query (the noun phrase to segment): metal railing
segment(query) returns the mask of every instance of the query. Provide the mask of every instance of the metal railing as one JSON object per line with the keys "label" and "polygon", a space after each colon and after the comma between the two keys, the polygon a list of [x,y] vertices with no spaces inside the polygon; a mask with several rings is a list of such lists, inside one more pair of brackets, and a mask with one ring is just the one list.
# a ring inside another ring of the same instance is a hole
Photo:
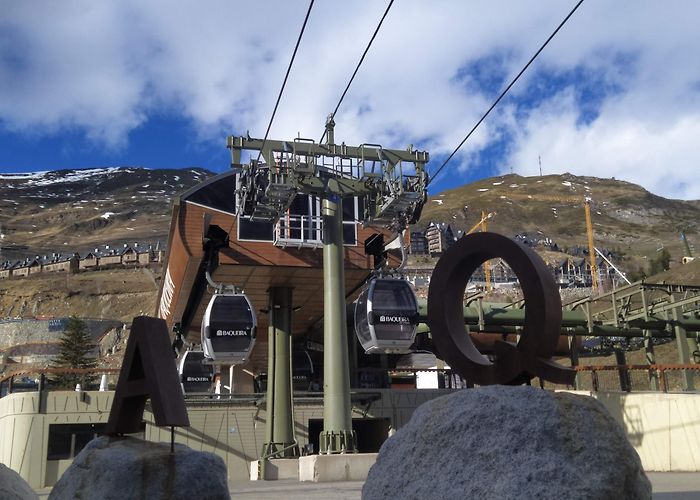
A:
{"label": "metal railing", "polygon": [[[597,392],[601,391],[644,392],[654,391],[659,392],[679,392],[693,390],[693,375],[700,385],[700,364],[672,365],[608,365],[578,366],[574,368],[578,372],[576,389]],[[450,369],[431,369],[403,368],[387,372],[389,376],[386,386],[410,384],[417,386],[418,373],[435,374],[433,380],[438,383],[436,388],[450,388],[454,389],[475,387],[473,383],[460,377],[457,373]],[[574,386],[558,385],[542,381],[538,378],[534,378],[530,384],[548,389],[574,389]],[[655,380],[658,389],[652,388]],[[690,380],[690,389],[688,385]]]}
{"label": "metal railing", "polygon": [[290,246],[305,247],[321,247],[323,243],[322,240],[322,216],[298,215],[292,215],[286,214],[281,217],[275,226],[275,230],[274,245],[284,247]]}
{"label": "metal railing", "polygon": [[595,391],[621,391],[625,392],[648,391],[652,390],[651,385],[654,381],[658,381],[658,392],[678,392],[688,390],[686,385],[688,372],[697,377],[700,372],[700,365],[691,364],[681,365],[656,365],[613,365],[579,366],[575,368],[578,373],[578,389]]}
{"label": "metal railing", "polygon": [[45,368],[39,369],[33,368],[14,370],[0,375],[0,398],[15,392],[41,392],[45,390],[72,390],[75,386],[70,387],[55,384],[51,379],[52,376],[65,376],[72,375],[76,382],[81,384],[81,390],[97,390],[100,384],[99,377],[106,375],[118,376],[120,369],[116,368]]}

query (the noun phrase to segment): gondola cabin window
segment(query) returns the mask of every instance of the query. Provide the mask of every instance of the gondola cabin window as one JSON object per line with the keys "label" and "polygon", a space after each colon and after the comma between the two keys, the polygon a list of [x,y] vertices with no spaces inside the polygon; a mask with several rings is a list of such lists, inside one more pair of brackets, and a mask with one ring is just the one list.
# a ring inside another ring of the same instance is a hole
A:
{"label": "gondola cabin window", "polygon": [[183,352],[178,361],[178,370],[180,377],[183,393],[203,393],[211,391],[214,378],[214,369],[213,365],[203,363],[205,357],[203,351],[193,351]]}

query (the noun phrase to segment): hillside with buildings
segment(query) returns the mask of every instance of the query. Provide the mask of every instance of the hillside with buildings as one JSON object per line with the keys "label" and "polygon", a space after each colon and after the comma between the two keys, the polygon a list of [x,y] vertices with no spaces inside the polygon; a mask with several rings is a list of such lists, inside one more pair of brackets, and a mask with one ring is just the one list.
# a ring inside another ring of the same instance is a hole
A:
{"label": "hillside with buildings", "polygon": [[[679,235],[682,230],[688,235],[691,251],[700,229],[700,202],[664,199],[628,182],[564,174],[535,177],[508,175],[485,179],[429,197],[419,223],[411,230],[409,269],[419,269],[426,276],[443,251],[464,234],[486,228],[517,239],[540,253],[561,285],[586,286],[591,282],[583,201],[590,200],[592,238],[600,253],[595,259],[603,281],[619,279],[616,268],[635,277],[649,274],[649,264],[663,248],[669,252],[671,268],[679,265],[685,253]],[[154,267],[164,256],[173,198],[213,174],[201,169],[163,170],[123,167],[1,175],[0,184],[0,279],[50,272],[70,272],[130,266]],[[492,262],[492,281],[508,282],[516,279],[502,262]]]}
{"label": "hillside with buildings", "polygon": [[[583,201],[589,198],[594,242],[626,273],[645,269],[663,247],[671,253],[671,264],[680,263],[684,253],[679,234],[684,230],[692,246],[700,233],[700,202],[664,199],[626,181],[574,176],[570,174],[527,177],[512,174],[480,180],[430,197],[423,211],[420,222],[412,229],[411,254],[438,256],[446,244],[470,230],[479,230],[478,223],[486,213],[488,229],[520,240],[536,248],[553,265],[559,265],[570,256],[569,268],[579,267],[588,250]],[[116,168],[53,171],[29,174],[5,174],[0,177],[0,264],[37,261],[63,268],[77,252],[82,260],[96,250],[106,257],[138,242],[158,251],[167,239],[172,203],[175,196],[214,174],[201,169],[163,170],[124,167]]]}
{"label": "hillside with buildings", "polygon": [[[526,177],[511,174],[481,180],[431,197],[423,211],[420,223],[414,228],[411,236],[412,252],[415,256],[436,255],[454,239],[471,230],[480,230],[479,223],[485,214],[488,230],[514,237],[536,249],[554,270],[562,268],[561,274],[585,275],[584,258],[588,259],[587,230],[583,201],[589,200],[593,244],[625,273],[648,274],[649,264],[664,248],[669,252],[671,266],[680,265],[686,252],[679,236],[684,230],[693,251],[693,245],[700,236],[700,202],[665,199],[648,192],[638,185],[619,180],[575,176],[570,174]],[[607,263],[598,255],[599,267],[607,267]],[[416,261],[426,260],[417,256]]]}

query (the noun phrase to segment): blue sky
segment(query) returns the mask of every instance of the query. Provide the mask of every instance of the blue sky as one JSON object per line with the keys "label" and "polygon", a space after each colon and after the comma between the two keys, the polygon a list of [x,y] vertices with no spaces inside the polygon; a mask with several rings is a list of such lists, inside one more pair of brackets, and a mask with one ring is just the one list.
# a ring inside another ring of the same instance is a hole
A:
{"label": "blue sky", "polygon": [[[227,134],[263,135],[308,3],[299,1],[179,3],[176,9],[166,0],[105,2],[70,1],[5,2],[0,27],[0,173],[126,165],[159,168],[203,167],[218,173],[228,168]],[[652,0],[610,2],[587,0],[523,78],[430,187],[433,193],[487,176],[512,172],[536,176],[541,156],[544,172],[613,177],[635,182],[662,196],[700,200],[700,65],[700,33],[694,23],[700,16],[700,5],[691,0],[660,4]],[[574,1],[440,1],[401,0],[395,3],[336,118],[336,139],[350,144],[379,143],[392,149],[412,145],[431,152],[434,172],[500,92],[573,6]],[[271,133],[271,138],[320,137],[326,115],[332,110],[387,3],[355,0],[344,2],[316,2]]]}

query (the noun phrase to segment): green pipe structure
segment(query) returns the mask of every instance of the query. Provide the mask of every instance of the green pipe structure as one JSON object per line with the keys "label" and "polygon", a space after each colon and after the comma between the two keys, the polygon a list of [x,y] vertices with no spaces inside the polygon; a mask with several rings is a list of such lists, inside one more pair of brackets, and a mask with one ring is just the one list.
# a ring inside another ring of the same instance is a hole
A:
{"label": "green pipe structure", "polygon": [[[587,337],[591,336],[604,337],[612,337],[639,338],[644,337],[644,330],[636,329],[629,329],[600,325],[594,325],[592,333],[584,326],[561,328],[561,336],[578,336]],[[522,331],[521,327],[496,324],[489,325],[483,330],[478,329],[478,325],[474,323],[465,322],[465,325],[470,327],[470,333],[477,333],[510,334],[518,334]],[[670,339],[675,338],[675,334],[665,331],[659,331],[654,334],[654,338],[665,338]],[[426,323],[420,323],[417,329],[417,333],[426,333],[430,332],[430,326]]]}
{"label": "green pipe structure", "polygon": [[292,410],[291,344],[291,331],[292,299],[293,289],[289,287],[271,287],[269,291],[269,300],[268,353],[266,441],[264,445],[262,459],[299,457],[300,451],[294,433],[294,422]]}
{"label": "green pipe structure", "polygon": [[[674,337],[668,333],[667,329],[674,326],[680,326],[688,332],[700,332],[700,320],[693,315],[678,315],[679,319],[666,319],[650,314],[646,320],[641,318],[628,322],[628,327],[618,327],[594,323],[588,329],[588,322],[584,312],[577,310],[572,311],[562,310],[562,334],[567,333],[569,328],[576,328],[576,335],[589,336],[607,336],[644,337],[643,330],[654,330],[661,337]],[[465,324],[479,326],[478,331],[486,330],[496,333],[503,333],[493,328],[506,327],[520,327],[524,326],[525,309],[505,309],[502,304],[483,303],[482,308],[469,306],[463,308]],[[423,323],[427,322],[427,305],[425,300],[419,298],[419,321]],[[428,328],[426,323],[425,327],[419,328],[419,334],[423,328]]]}
{"label": "green pipe structure", "polygon": [[[327,194],[322,200],[323,232],[324,321],[324,425],[320,437],[319,445],[321,454],[328,454],[356,452],[356,437],[352,427],[352,410],[350,394],[349,361],[346,320],[343,235],[342,230],[342,200],[340,196]],[[336,181],[331,179],[329,184]]]}

